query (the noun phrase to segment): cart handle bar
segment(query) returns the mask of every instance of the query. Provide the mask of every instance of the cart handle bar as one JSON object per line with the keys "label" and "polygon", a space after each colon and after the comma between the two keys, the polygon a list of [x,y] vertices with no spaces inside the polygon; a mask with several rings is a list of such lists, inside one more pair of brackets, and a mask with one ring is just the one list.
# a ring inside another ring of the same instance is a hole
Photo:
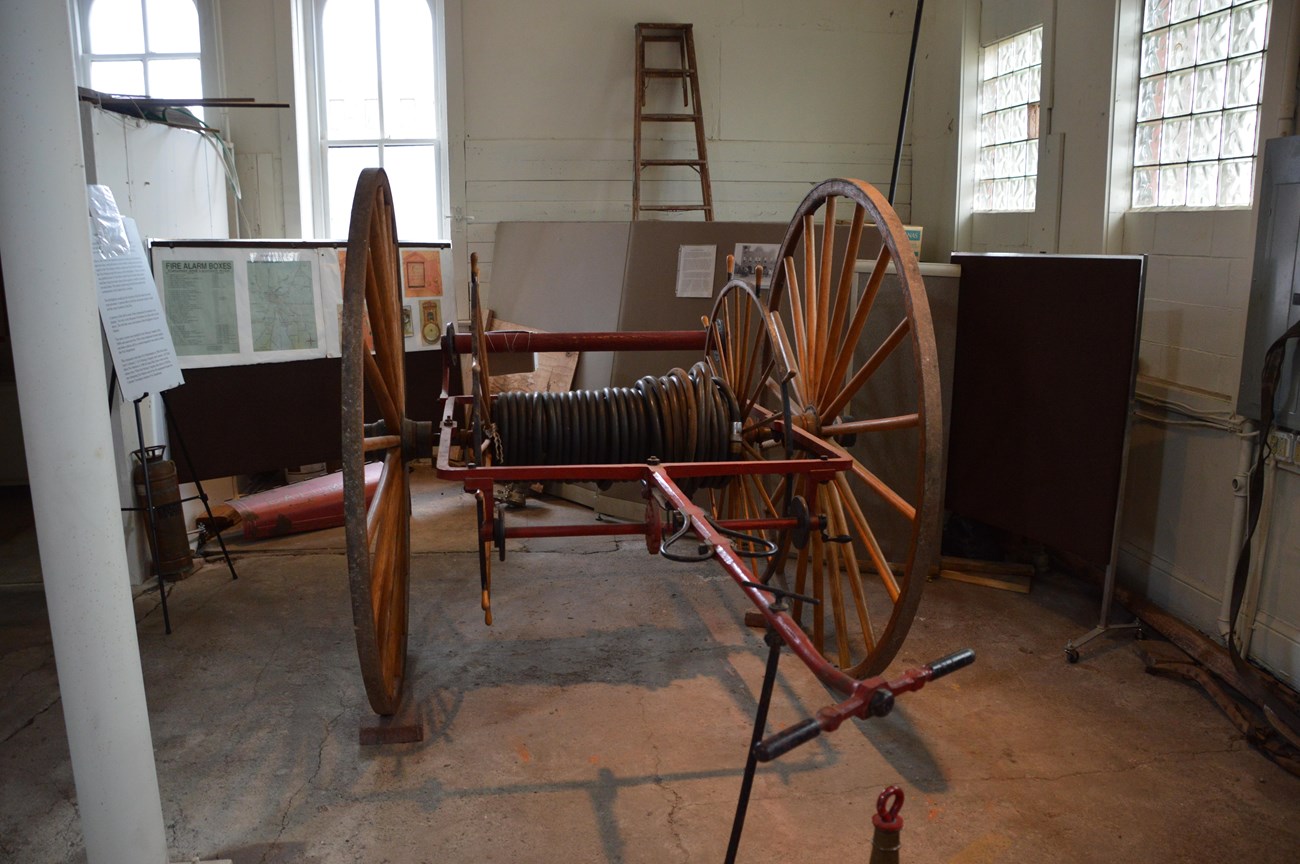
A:
{"label": "cart handle bar", "polygon": [[886,681],[884,677],[862,682],[865,686],[840,703],[819,710],[816,715],[777,732],[755,745],[755,755],[760,762],[770,761],[817,737],[823,732],[834,732],[847,717],[883,717],[892,711],[897,694],[921,689],[925,684],[974,663],[975,652],[967,647],[917,669],[908,670],[902,677],[893,681]]}

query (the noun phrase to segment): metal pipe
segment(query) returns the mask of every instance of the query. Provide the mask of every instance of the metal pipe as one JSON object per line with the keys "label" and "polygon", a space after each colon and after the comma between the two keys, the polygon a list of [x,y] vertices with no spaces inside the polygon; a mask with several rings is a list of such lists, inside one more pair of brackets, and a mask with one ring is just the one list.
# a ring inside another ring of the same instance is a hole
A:
{"label": "metal pipe", "polygon": [[0,234],[11,337],[42,572],[81,827],[89,864],[167,864],[167,847],[131,596],[103,366],[88,224],[88,207],[68,4],[2,0],[0,36],[0,114]]}
{"label": "metal pipe", "polygon": [[1229,532],[1227,560],[1218,623],[1220,637],[1226,640],[1231,630],[1232,587],[1244,541],[1248,502],[1249,479],[1254,459],[1254,449],[1256,442],[1255,423],[1246,419],[1242,428],[1237,469],[1232,481],[1233,509]]}
{"label": "metal pipe", "polygon": [[[642,535],[647,531],[643,523],[603,523],[601,524],[519,526],[505,528],[505,538],[510,539],[528,539],[570,537]],[[799,527],[798,520],[791,518],[720,520],[717,524],[724,528],[740,532],[760,530],[772,530],[793,529]]]}
{"label": "metal pipe", "polygon": [[903,144],[913,84],[914,70],[922,18],[924,0],[918,0],[916,10],[907,70],[897,138],[888,197],[889,205],[894,206],[898,177],[900,170]]}
{"label": "metal pipe", "polygon": [[[484,333],[488,353],[522,353],[578,351],[683,350],[704,351],[707,331],[701,330],[683,331],[571,332],[490,331]],[[458,332],[453,339],[453,350],[459,354],[467,354],[473,351],[471,334]]]}

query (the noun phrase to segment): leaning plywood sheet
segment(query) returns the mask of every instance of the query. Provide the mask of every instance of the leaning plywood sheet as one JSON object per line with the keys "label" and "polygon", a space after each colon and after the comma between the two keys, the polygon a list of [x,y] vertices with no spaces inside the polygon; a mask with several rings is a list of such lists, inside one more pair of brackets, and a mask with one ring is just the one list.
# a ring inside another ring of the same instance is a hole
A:
{"label": "leaning plywood sheet", "polygon": [[[539,353],[535,354],[535,367],[532,371],[492,375],[489,382],[490,390],[493,394],[504,392],[563,392],[571,389],[579,356],[578,351]],[[546,332],[536,328],[521,325],[490,316],[487,329],[494,331]]]}
{"label": "leaning plywood sheet", "polygon": [[[586,223],[502,222],[496,228],[489,301],[504,319],[525,322],[548,331],[613,331],[618,329],[630,227],[628,223]],[[575,373],[578,388],[589,389],[609,386],[613,354],[589,352],[583,357]]]}

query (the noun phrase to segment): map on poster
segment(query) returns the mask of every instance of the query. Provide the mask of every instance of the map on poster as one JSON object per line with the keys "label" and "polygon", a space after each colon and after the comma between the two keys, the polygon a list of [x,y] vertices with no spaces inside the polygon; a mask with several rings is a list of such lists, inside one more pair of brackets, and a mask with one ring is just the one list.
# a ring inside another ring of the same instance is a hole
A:
{"label": "map on poster", "polygon": [[254,352],[317,348],[318,343],[317,318],[314,283],[311,262],[304,260],[249,261],[247,272],[250,310]]}

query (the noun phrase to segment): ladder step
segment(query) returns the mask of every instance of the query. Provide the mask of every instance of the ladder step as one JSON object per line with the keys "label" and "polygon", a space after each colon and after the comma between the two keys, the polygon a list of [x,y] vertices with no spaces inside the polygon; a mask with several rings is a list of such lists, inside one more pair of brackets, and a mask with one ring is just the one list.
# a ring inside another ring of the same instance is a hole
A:
{"label": "ladder step", "polygon": [[669,113],[651,114],[643,113],[640,118],[644,122],[691,122],[700,119],[702,115],[699,113]]}
{"label": "ladder step", "polygon": [[682,41],[680,33],[669,35],[647,35],[643,34],[642,38],[644,42],[667,43],[678,43]]}
{"label": "ladder step", "polygon": [[705,160],[669,159],[643,159],[640,164],[644,167],[661,166],[676,166],[699,167],[705,165]]}
{"label": "ladder step", "polygon": [[645,77],[662,78],[671,78],[694,77],[695,73],[695,69],[671,68],[646,68],[642,70]]}
{"label": "ladder step", "polygon": [[672,31],[680,33],[692,28],[692,24],[676,23],[640,23],[635,26],[640,30],[655,30]]}

